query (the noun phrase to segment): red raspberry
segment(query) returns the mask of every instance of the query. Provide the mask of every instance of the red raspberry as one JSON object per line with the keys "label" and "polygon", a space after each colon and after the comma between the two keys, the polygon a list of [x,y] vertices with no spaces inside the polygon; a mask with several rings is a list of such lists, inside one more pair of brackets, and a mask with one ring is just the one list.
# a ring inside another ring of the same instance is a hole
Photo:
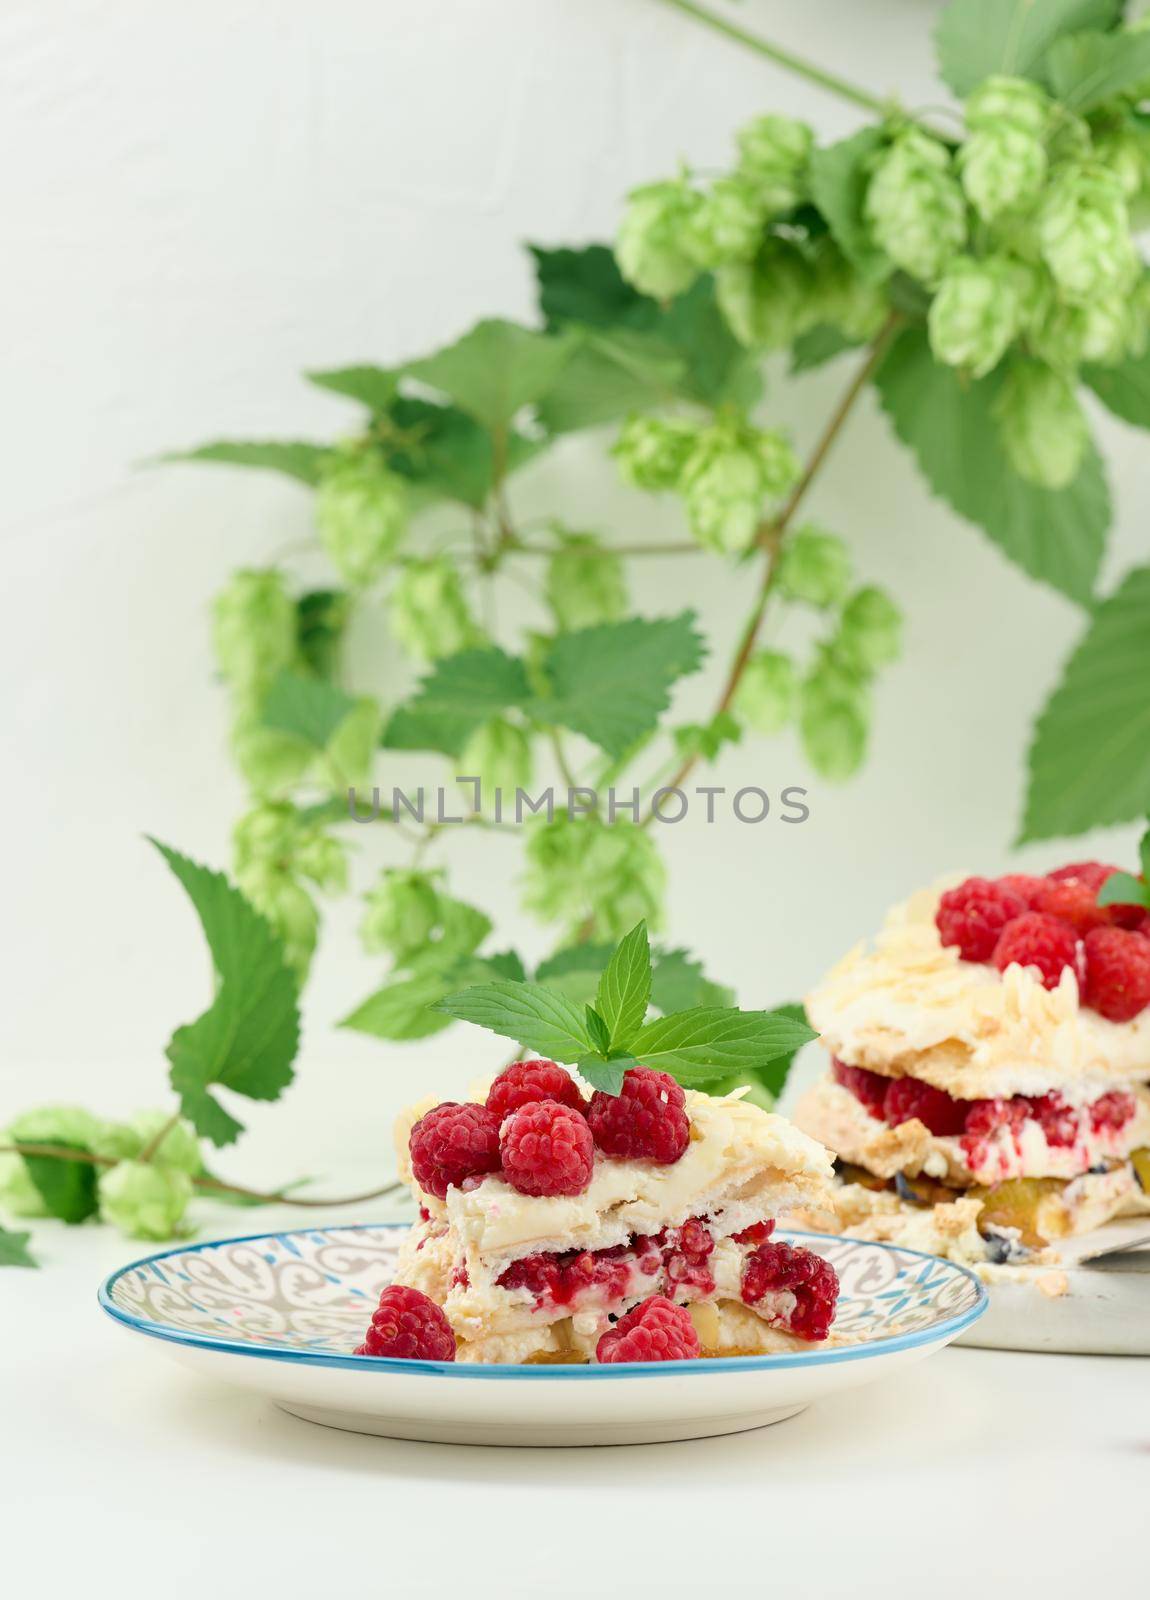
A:
{"label": "red raspberry", "polygon": [[975,962],[988,961],[993,954],[998,937],[1008,923],[1027,912],[1026,898],[1000,883],[973,876],[942,895],[935,920],[942,944],[958,947],[962,959]]}
{"label": "red raspberry", "polygon": [[377,1357],[451,1362],[456,1359],[456,1343],[452,1329],[442,1309],[426,1295],[413,1288],[391,1285],[383,1290],[363,1343],[354,1353]]}
{"label": "red raspberry", "polygon": [[684,1091],[670,1075],[644,1066],[626,1071],[621,1092],[617,1097],[598,1090],[593,1095],[587,1115],[596,1145],[607,1155],[619,1159],[639,1159],[669,1165],[681,1158],[689,1142],[690,1126],[685,1107]]}
{"label": "red raspberry", "polygon": [[1135,1116],[1136,1104],[1133,1094],[1122,1091],[1112,1091],[1098,1098],[1090,1107],[1091,1124],[1094,1132],[1119,1131]]}
{"label": "red raspberry", "polygon": [[1090,932],[1085,939],[1086,972],[1083,1002],[1109,1020],[1119,1023],[1130,1021],[1150,1003],[1150,941],[1140,934],[1117,928],[1104,928]]}
{"label": "red raspberry", "polygon": [[1102,885],[1119,868],[1094,861],[1086,861],[1067,864],[1048,873],[1047,878],[1053,881],[1075,881],[1083,883],[1097,891]]}
{"label": "red raspberry", "polygon": [[810,1250],[793,1247],[782,1241],[771,1241],[758,1246],[746,1259],[742,1273],[741,1296],[745,1303],[754,1306],[767,1294],[788,1292],[795,1297],[795,1307],[785,1316],[768,1315],[769,1320],[799,1337],[814,1341],[826,1340],[834,1316],[838,1290],[837,1274],[830,1263]]}
{"label": "red raspberry", "polygon": [[933,1135],[940,1136],[958,1135],[964,1130],[969,1102],[955,1099],[940,1089],[914,1078],[905,1077],[890,1082],[886,1092],[884,1107],[885,1119],[892,1128],[915,1117],[922,1122]]}
{"label": "red raspberry", "polygon": [[431,1110],[414,1125],[409,1140],[409,1151],[414,1179],[420,1188],[443,1200],[449,1186],[460,1186],[468,1177],[479,1177],[499,1170],[499,1120],[482,1105],[445,1102]]}
{"label": "red raspberry", "polygon": [[519,1259],[511,1263],[497,1279],[497,1285],[508,1290],[527,1289],[536,1296],[537,1302],[546,1298],[555,1299],[561,1276],[560,1257],[555,1253],[537,1253]]}
{"label": "red raspberry", "polygon": [[992,881],[999,887],[1017,895],[1025,902],[1027,909],[1041,909],[1037,904],[1037,897],[1047,885],[1047,880],[1042,877],[1026,874],[1006,874]]}
{"label": "red raspberry", "polygon": [[578,1085],[567,1071],[553,1061],[540,1059],[513,1063],[502,1071],[494,1081],[486,1099],[486,1107],[502,1122],[506,1117],[526,1104],[545,1100],[559,1102],[582,1112],[586,1104]]}
{"label": "red raspberry", "polygon": [[1020,1097],[1008,1098],[985,1099],[969,1102],[965,1125],[965,1133],[968,1138],[981,1139],[994,1135],[1004,1125],[1013,1132],[1017,1132],[1030,1113],[1029,1105]]}
{"label": "red raspberry", "polygon": [[1110,920],[1105,909],[1097,904],[1097,889],[1081,880],[1073,878],[1049,880],[1036,898],[1035,910],[1055,917],[1068,924],[1081,936],[1095,928],[1106,926]]}
{"label": "red raspberry", "polygon": [[1073,1146],[1077,1139],[1080,1123],[1079,1115],[1075,1108],[1067,1103],[1059,1093],[1052,1092],[1040,1097],[1032,1097],[1027,1102],[1031,1114],[1041,1127],[1049,1146],[1066,1148]]}
{"label": "red raspberry", "polygon": [[523,1106],[504,1121],[499,1140],[504,1178],[519,1193],[537,1196],[575,1195],[584,1192],[590,1184],[594,1158],[593,1138],[586,1118],[578,1111],[554,1101],[533,1101]]}
{"label": "red raspberry", "polygon": [[701,1355],[699,1341],[688,1312],[663,1296],[655,1295],[635,1306],[601,1336],[596,1347],[596,1359],[601,1363],[695,1359]]}
{"label": "red raspberry", "polygon": [[709,1294],[714,1288],[714,1280],[706,1260],[714,1250],[715,1240],[701,1219],[691,1218],[678,1229],[669,1230],[668,1245],[664,1255],[664,1268],[669,1282],[678,1285],[690,1285]]}
{"label": "red raspberry", "polygon": [[885,1095],[890,1082],[886,1077],[861,1067],[847,1065],[836,1058],[832,1060],[832,1074],[836,1082],[851,1092],[871,1116],[879,1120],[883,1120]]}
{"label": "red raspberry", "polygon": [[732,1236],[733,1242],[741,1244],[757,1245],[766,1241],[773,1232],[776,1223],[772,1218],[763,1222],[755,1224]]}
{"label": "red raspberry", "polygon": [[1044,986],[1049,990],[1057,987],[1064,969],[1069,966],[1077,975],[1081,976],[1081,954],[1078,940],[1073,928],[1053,916],[1040,912],[1030,912],[1013,920],[1002,932],[993,952],[994,965],[1003,973],[1010,964],[1038,968]]}

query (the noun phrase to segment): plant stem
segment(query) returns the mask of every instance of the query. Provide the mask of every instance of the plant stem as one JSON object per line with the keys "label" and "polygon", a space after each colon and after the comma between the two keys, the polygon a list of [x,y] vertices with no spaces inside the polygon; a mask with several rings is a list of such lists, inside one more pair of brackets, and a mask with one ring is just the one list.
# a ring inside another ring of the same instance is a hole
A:
{"label": "plant stem", "polygon": [[[872,343],[865,358],[831,415],[809,456],[792,491],[778,512],[761,525],[756,541],[766,555],[759,591],[742,633],[711,719],[728,710],[734,698],[760,632],[777,574],[779,557],[787,530],[849,416],[858,398],[883,358],[902,320],[900,313],[892,312]],[[678,789],[701,758],[697,752],[685,758],[665,787]],[[645,827],[652,823],[654,812],[649,809],[639,825]]]}
{"label": "plant stem", "polygon": [[663,2],[773,61],[777,64],[857,106],[881,113],[889,109],[889,102],[753,34],[691,0],[663,0]]}
{"label": "plant stem", "polygon": [[171,1115],[148,1141],[144,1145],[136,1159],[143,1163],[148,1163],[152,1161],[167,1135],[179,1123],[180,1115],[178,1111]]}

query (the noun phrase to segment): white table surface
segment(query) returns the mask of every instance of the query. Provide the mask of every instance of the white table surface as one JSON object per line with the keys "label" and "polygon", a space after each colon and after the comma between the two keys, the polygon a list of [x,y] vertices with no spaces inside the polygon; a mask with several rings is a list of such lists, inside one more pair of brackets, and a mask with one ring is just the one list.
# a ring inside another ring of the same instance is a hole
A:
{"label": "white table surface", "polygon": [[[1138,1358],[1060,1357],[950,1349],[923,1364],[765,1430],[708,1441],[622,1449],[522,1450],[421,1445],[334,1432],[282,1415],[265,1402],[190,1374],[111,1323],[97,1309],[94,1291],[105,1272],[142,1253],[110,1230],[35,1225],[43,1271],[0,1271],[0,1519],[8,1593],[59,1596],[245,1597],[594,1595],[1003,1596],[1024,1589],[1038,1600],[1144,1592],[1150,1552],[1150,1364]],[[202,1211],[205,1238],[301,1223],[300,1211],[235,1212]]]}

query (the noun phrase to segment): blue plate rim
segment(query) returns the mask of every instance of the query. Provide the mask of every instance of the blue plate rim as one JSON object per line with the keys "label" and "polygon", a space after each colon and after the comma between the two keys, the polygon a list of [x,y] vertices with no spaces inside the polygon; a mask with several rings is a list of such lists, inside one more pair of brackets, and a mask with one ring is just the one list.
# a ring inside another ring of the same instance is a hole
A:
{"label": "blue plate rim", "polygon": [[[597,1364],[495,1364],[439,1362],[313,1352],[291,1346],[261,1345],[204,1334],[177,1333],[151,1319],[140,1317],[116,1305],[110,1297],[118,1281],[125,1275],[179,1255],[195,1254],[223,1246],[302,1237],[322,1232],[410,1229],[412,1223],[401,1221],[303,1227],[202,1241],[196,1244],[178,1246],[131,1261],[107,1276],[96,1295],[102,1311],[123,1327],[165,1343],[299,1365],[468,1380],[599,1381],[625,1378],[786,1369],[868,1359],[949,1341],[977,1321],[986,1311],[990,1299],[982,1281],[967,1267],[931,1254],[880,1241],[853,1240],[868,1247],[909,1255],[967,1278],[976,1290],[973,1306],[929,1327],[852,1346],[753,1356],[714,1357],[707,1360]],[[854,1239],[850,1234],[837,1235],[783,1228],[778,1237],[838,1241]]]}

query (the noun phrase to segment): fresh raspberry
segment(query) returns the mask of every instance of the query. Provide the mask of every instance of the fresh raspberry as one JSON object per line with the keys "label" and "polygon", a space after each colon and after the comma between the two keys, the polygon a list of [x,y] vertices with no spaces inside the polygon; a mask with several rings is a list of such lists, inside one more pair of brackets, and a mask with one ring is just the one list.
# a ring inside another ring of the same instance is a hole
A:
{"label": "fresh raspberry", "polygon": [[1027,1101],[1031,1116],[1040,1124],[1048,1144],[1052,1147],[1068,1148],[1074,1145],[1078,1136],[1080,1120],[1077,1110],[1066,1102],[1058,1092],[1052,1092],[1040,1097],[1031,1097]]}
{"label": "fresh raspberry", "polygon": [[1047,878],[1054,881],[1074,881],[1083,883],[1097,891],[1112,874],[1119,869],[1113,866],[1094,861],[1085,861],[1067,864],[1048,873]]}
{"label": "fresh raspberry", "polygon": [[662,1295],[655,1295],[635,1306],[599,1338],[595,1358],[601,1363],[695,1359],[700,1356],[699,1340],[688,1312]]}
{"label": "fresh raspberry", "polygon": [[1122,1091],[1111,1091],[1098,1099],[1089,1107],[1092,1127],[1095,1132],[1119,1131],[1135,1116],[1136,1104],[1133,1094]]}
{"label": "fresh raspberry", "polygon": [[993,952],[994,965],[1003,973],[1010,964],[1037,968],[1046,989],[1056,989],[1064,969],[1068,967],[1081,977],[1081,953],[1078,939],[1073,928],[1053,916],[1040,912],[1030,912],[1013,920],[1002,932]]}
{"label": "fresh raspberry", "polygon": [[523,1106],[504,1121],[499,1140],[499,1148],[505,1180],[520,1193],[536,1196],[573,1195],[583,1193],[589,1186],[593,1170],[594,1148],[591,1130],[584,1115],[570,1107],[554,1101],[533,1101]]}
{"label": "fresh raspberry", "polygon": [[793,1309],[781,1316],[769,1315],[769,1319],[799,1337],[814,1341],[826,1340],[834,1316],[838,1290],[837,1274],[830,1263],[810,1250],[793,1247],[782,1241],[770,1241],[760,1245],[745,1259],[741,1283],[741,1297],[748,1305],[757,1306],[766,1294],[791,1293],[795,1301]]}
{"label": "fresh raspberry", "polygon": [[832,1074],[836,1082],[853,1094],[871,1116],[879,1120],[883,1120],[886,1091],[890,1083],[888,1078],[864,1068],[848,1065],[835,1058],[832,1062]]}
{"label": "fresh raspberry", "polygon": [[456,1346],[454,1334],[442,1309],[425,1294],[413,1288],[391,1285],[383,1290],[363,1343],[354,1353],[371,1356],[449,1362],[455,1360]]}
{"label": "fresh raspberry", "polygon": [[1118,928],[1105,928],[1090,932],[1085,939],[1086,969],[1084,1003],[1109,1020],[1118,1023],[1130,1021],[1150,1003],[1150,941],[1140,934]]}
{"label": "fresh raspberry", "polygon": [[1078,878],[1049,879],[1036,898],[1035,910],[1054,917],[1068,924],[1082,937],[1095,928],[1106,926],[1110,921],[1106,909],[1097,904],[1097,889]]}
{"label": "fresh raspberry", "polygon": [[1030,1113],[1029,1105],[1020,1096],[1008,1099],[998,1098],[969,1102],[965,1123],[965,1135],[972,1139],[985,1139],[993,1136],[1001,1127],[1006,1127],[1013,1133],[1017,1133]]}
{"label": "fresh raspberry", "polygon": [[1027,911],[1027,903],[1024,897],[1001,883],[973,876],[941,896],[935,920],[941,941],[945,946],[957,946],[962,959],[974,962],[990,961],[999,936],[1007,924]]}
{"label": "fresh raspberry", "polygon": [[526,1104],[545,1100],[559,1102],[582,1112],[586,1104],[578,1085],[567,1071],[553,1061],[540,1059],[513,1063],[502,1071],[494,1081],[486,1099],[486,1107],[502,1122],[506,1117]]}
{"label": "fresh raspberry", "polygon": [[669,1230],[664,1262],[667,1279],[676,1286],[688,1285],[709,1294],[714,1288],[714,1280],[707,1261],[715,1246],[714,1237],[700,1218],[691,1218],[678,1229]]}
{"label": "fresh raspberry", "polygon": [[1047,885],[1047,880],[1042,877],[1026,874],[1007,874],[992,880],[997,886],[1019,896],[1025,903],[1027,909],[1041,909],[1037,904],[1037,897]]}
{"label": "fresh raspberry", "polygon": [[670,1165],[681,1157],[689,1142],[690,1126],[685,1107],[684,1091],[670,1075],[645,1067],[635,1067],[625,1073],[621,1092],[617,1097],[598,1090],[593,1095],[587,1115],[596,1145],[607,1155],[619,1159],[635,1159]]}
{"label": "fresh raspberry", "polygon": [[772,1218],[753,1225],[732,1236],[733,1242],[740,1244],[757,1245],[766,1241],[774,1231],[775,1222]]}
{"label": "fresh raspberry", "polygon": [[964,1130],[968,1106],[968,1102],[956,1099],[934,1086],[910,1077],[890,1081],[886,1093],[884,1107],[885,1119],[892,1128],[915,1117],[935,1136],[959,1135]]}
{"label": "fresh raspberry", "polygon": [[414,1179],[420,1188],[442,1200],[449,1186],[460,1186],[468,1177],[479,1177],[499,1170],[499,1120],[482,1105],[445,1102],[431,1110],[414,1125],[409,1140],[409,1151]]}

